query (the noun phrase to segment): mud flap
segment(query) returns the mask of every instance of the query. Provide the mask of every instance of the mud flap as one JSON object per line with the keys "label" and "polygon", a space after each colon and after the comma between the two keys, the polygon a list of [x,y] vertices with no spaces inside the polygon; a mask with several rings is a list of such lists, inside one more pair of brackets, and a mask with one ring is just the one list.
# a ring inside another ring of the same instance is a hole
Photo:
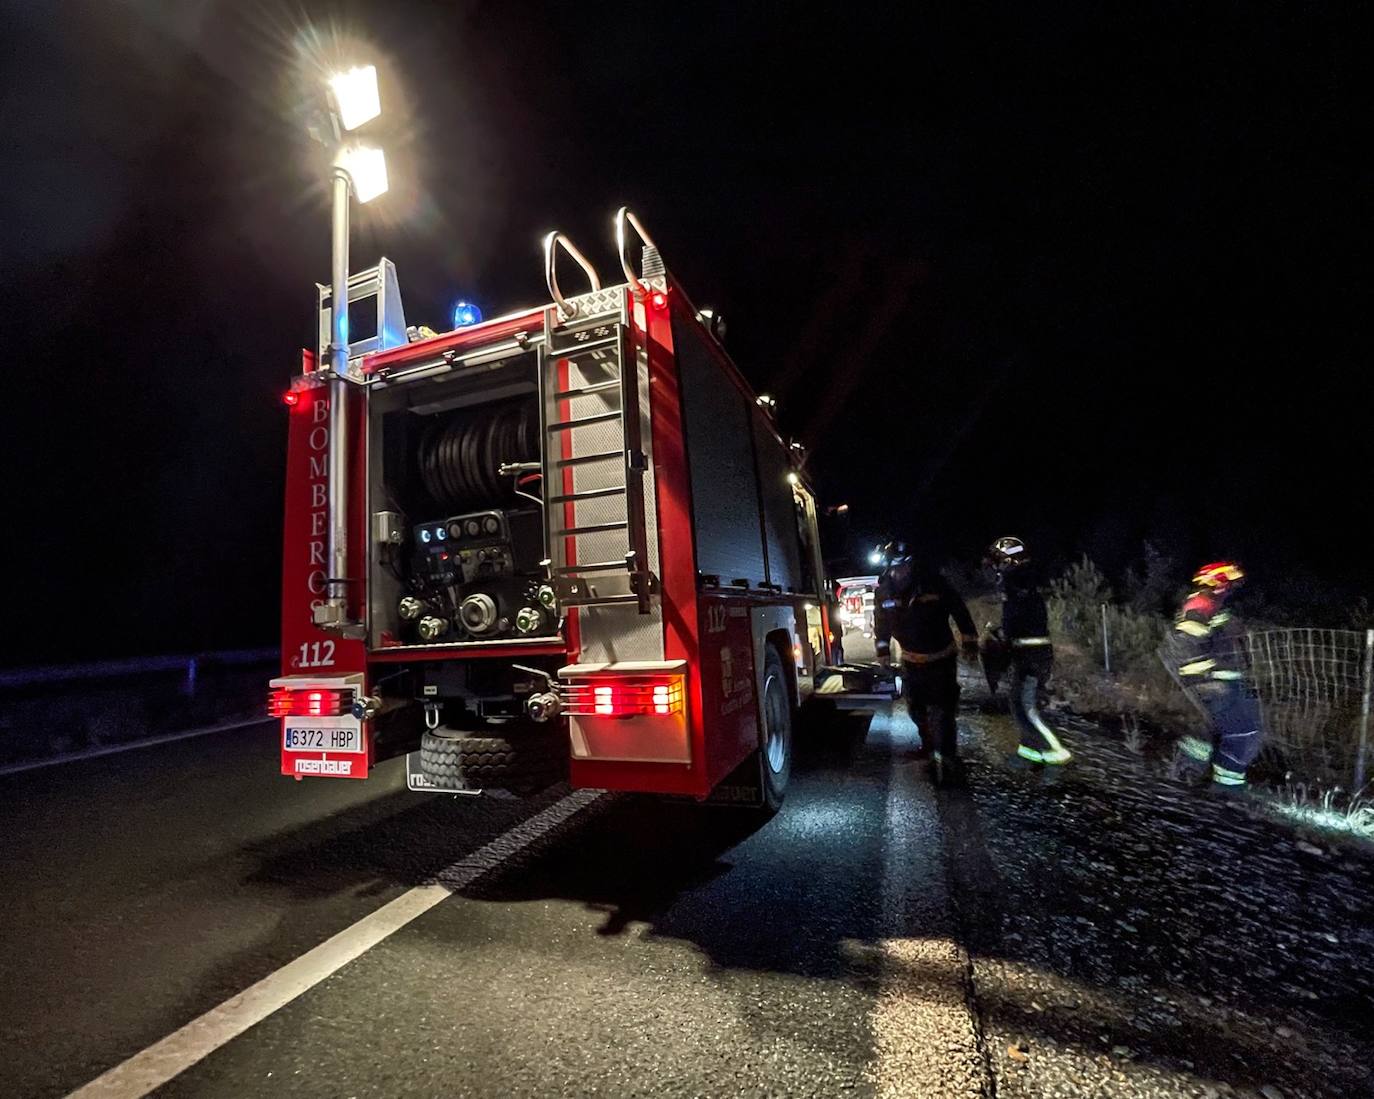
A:
{"label": "mud flap", "polygon": [[406,754],[406,783],[409,791],[414,792],[436,793],[470,797],[482,797],[485,791],[479,789],[449,789],[438,786],[423,772],[419,750]]}
{"label": "mud flap", "polygon": [[761,808],[764,802],[762,766],[763,762],[761,751],[755,749],[748,757],[720,782],[705,800],[704,804],[716,806],[729,806],[741,808]]}

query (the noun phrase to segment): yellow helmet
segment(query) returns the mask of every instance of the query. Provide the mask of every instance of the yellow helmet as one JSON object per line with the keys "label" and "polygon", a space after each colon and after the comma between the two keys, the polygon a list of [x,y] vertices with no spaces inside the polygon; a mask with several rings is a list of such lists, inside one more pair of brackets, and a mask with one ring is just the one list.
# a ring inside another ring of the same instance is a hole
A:
{"label": "yellow helmet", "polygon": [[1217,590],[1226,588],[1240,583],[1246,577],[1241,567],[1233,562],[1215,562],[1202,566],[1194,576],[1192,582],[1195,587]]}

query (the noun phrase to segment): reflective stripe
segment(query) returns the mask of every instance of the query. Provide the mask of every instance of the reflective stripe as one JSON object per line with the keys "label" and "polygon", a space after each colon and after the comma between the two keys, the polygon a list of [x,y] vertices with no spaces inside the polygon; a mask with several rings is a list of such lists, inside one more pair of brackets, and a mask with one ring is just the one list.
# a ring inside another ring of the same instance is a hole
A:
{"label": "reflective stripe", "polygon": [[933,653],[919,653],[902,649],[902,661],[916,665],[924,664],[953,655],[957,652],[957,646],[952,642],[946,649]]}
{"label": "reflective stripe", "polygon": [[888,599],[883,601],[880,605],[883,609],[894,609],[897,605],[895,600]]}
{"label": "reflective stripe", "polygon": [[1213,764],[1213,781],[1218,784],[1229,786],[1241,786],[1246,784],[1246,775],[1242,772],[1232,771]]}
{"label": "reflective stripe", "polygon": [[1061,765],[1070,761],[1072,757],[1069,751],[1060,746],[1043,752],[1025,745],[1018,745],[1017,756],[1032,762],[1051,765]]}
{"label": "reflective stripe", "polygon": [[1053,643],[1049,637],[1028,637],[1013,639],[1011,643],[1013,648],[1024,647],[1047,646]]}
{"label": "reflective stripe", "polygon": [[1178,747],[1184,754],[1200,762],[1208,762],[1212,754],[1212,748],[1209,743],[1197,737],[1185,736],[1179,740]]}
{"label": "reflective stripe", "polygon": [[1215,628],[1223,625],[1230,620],[1231,616],[1230,611],[1221,611],[1209,619],[1209,627]]}
{"label": "reflective stripe", "polygon": [[[1068,754],[1054,732],[1048,727],[1040,717],[1037,711],[1029,711],[1027,715],[1036,731],[1050,746],[1046,756],[1059,753]],[[1047,762],[1051,761],[1047,758]]]}
{"label": "reflective stripe", "polygon": [[1178,622],[1175,627],[1176,630],[1197,638],[1206,637],[1211,632],[1209,626],[1189,619],[1185,619]]}
{"label": "reflective stripe", "polygon": [[1191,661],[1179,667],[1179,673],[1186,676],[1199,675],[1210,670],[1215,667],[1216,661],[1210,658],[1204,658],[1206,659]]}
{"label": "reflective stripe", "polygon": [[1243,679],[1243,673],[1239,671],[1222,669],[1212,672],[1211,678],[1215,680],[1232,681]]}

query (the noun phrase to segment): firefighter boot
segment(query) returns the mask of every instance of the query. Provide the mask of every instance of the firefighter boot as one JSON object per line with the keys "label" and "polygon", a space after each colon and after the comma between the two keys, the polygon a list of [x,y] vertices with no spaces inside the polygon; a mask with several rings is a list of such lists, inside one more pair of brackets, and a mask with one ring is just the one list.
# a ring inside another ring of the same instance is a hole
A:
{"label": "firefighter boot", "polygon": [[1212,745],[1201,738],[1193,736],[1183,736],[1177,743],[1177,752],[1174,764],[1174,768],[1179,780],[1188,786],[1199,786],[1209,778],[1209,768],[1213,752]]}
{"label": "firefighter boot", "polygon": [[1250,794],[1245,772],[1228,769],[1213,762],[1212,767],[1212,779],[1207,790],[1212,796],[1227,800],[1243,799]]}

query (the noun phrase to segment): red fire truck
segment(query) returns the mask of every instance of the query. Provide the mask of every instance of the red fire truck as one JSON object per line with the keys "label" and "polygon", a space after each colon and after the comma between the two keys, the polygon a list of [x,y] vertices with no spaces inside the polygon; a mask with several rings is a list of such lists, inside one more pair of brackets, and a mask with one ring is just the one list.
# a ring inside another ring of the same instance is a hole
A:
{"label": "red fire truck", "polygon": [[[551,232],[543,244],[549,303],[441,334],[405,326],[394,267],[387,261],[348,280],[350,321],[375,302],[376,330],[350,342],[346,377],[315,367],[330,361],[330,288],[319,286],[320,345],[290,386],[281,676],[271,681],[270,713],[281,718],[283,775],[364,778],[382,760],[404,754],[412,790],[530,792],[565,779],[582,786],[779,805],[791,772],[793,719],[804,682],[827,660],[831,635],[814,497],[796,456],[721,345],[717,319],[695,308],[634,215],[621,209],[614,221],[623,281],[607,287],[567,237]],[[565,296],[557,280],[560,256],[580,265],[589,289]]]}

